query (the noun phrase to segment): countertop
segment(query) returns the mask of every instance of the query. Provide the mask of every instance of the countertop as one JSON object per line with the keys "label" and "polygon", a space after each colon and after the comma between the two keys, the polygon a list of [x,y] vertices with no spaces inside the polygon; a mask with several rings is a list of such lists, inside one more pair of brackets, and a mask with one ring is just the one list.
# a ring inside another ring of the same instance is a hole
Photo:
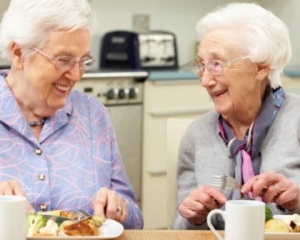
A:
{"label": "countertop", "polygon": [[195,73],[187,69],[181,69],[177,70],[164,70],[154,71],[150,71],[150,74],[148,80],[158,81],[165,80],[185,80],[194,79],[198,80],[200,78]]}
{"label": "countertop", "polygon": [[[149,71],[145,70],[94,70],[88,71],[83,75],[83,79],[86,78],[114,78],[133,77],[142,80],[156,81],[173,80],[198,79],[197,75],[187,68],[176,70],[153,70]],[[300,78],[300,66],[290,66],[283,70],[283,74],[289,77]],[[9,66],[0,66],[0,69],[9,69]]]}
{"label": "countertop", "polygon": [[289,67],[283,70],[285,71],[283,71],[284,75],[285,75],[289,77],[293,77],[297,78],[300,77],[300,67],[298,66],[292,66],[290,67]]}
{"label": "countertop", "polygon": [[98,70],[88,71],[83,75],[83,79],[92,78],[115,78],[132,77],[142,79],[142,78],[146,79],[150,81],[154,81],[175,80],[184,80],[193,79],[197,80],[198,76],[194,73],[191,71],[187,69],[183,69],[179,70],[149,70],[151,71],[143,70]]}
{"label": "countertop", "polygon": [[[172,70],[129,70],[95,70],[88,72],[83,75],[83,79],[86,78],[114,78],[133,77],[142,80],[154,81],[177,80],[198,80],[198,76],[193,72],[187,68],[182,68],[184,69]],[[296,78],[300,78],[300,65],[295,67],[289,67],[283,70],[283,74],[289,77]]]}
{"label": "countertop", "polygon": [[[182,80],[197,79],[198,81],[198,76],[193,72],[185,67],[185,69],[173,70],[150,71],[149,75],[148,80],[153,81],[176,80]],[[296,66],[294,67],[289,67],[285,69],[284,68],[283,74],[289,77],[296,78],[300,78],[300,66]]]}
{"label": "countertop", "polygon": [[85,72],[82,78],[122,78],[131,77],[144,80],[148,78],[149,76],[149,72],[144,70],[95,70],[91,71],[87,71],[86,74]]}

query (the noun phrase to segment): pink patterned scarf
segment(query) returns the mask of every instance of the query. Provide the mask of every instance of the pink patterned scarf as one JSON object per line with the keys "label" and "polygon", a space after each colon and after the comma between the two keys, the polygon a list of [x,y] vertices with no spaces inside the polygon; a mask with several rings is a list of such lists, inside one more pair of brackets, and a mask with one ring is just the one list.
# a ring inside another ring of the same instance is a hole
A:
{"label": "pink patterned scarf", "polygon": [[[236,139],[235,135],[229,123],[220,115],[218,120],[219,134],[229,149],[232,159],[233,157],[232,165],[233,173],[223,173],[232,175],[238,183],[242,184],[260,172],[261,158],[261,146],[269,128],[275,119],[279,110],[283,103],[285,98],[285,93],[283,89],[279,88],[273,91],[269,85],[266,90],[264,101],[260,112],[258,116],[246,133],[243,140]],[[233,199],[242,198],[240,191],[233,191],[231,196],[227,196]]]}

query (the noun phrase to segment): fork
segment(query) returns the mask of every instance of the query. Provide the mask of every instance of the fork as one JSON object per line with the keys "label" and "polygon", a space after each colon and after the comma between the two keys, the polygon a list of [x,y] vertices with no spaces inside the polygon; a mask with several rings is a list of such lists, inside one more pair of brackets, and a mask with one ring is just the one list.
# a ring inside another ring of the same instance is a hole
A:
{"label": "fork", "polygon": [[223,192],[232,190],[237,189],[241,189],[241,184],[237,183],[235,179],[233,177],[226,175],[213,175],[211,179],[211,185],[217,188],[221,191]]}
{"label": "fork", "polygon": [[[211,185],[215,187],[221,191],[221,192],[226,193],[227,191],[231,191],[237,189],[241,189],[242,185],[237,182],[234,178],[228,175],[213,175],[211,181]],[[242,195],[241,199],[253,199],[251,196],[251,194],[240,194]]]}
{"label": "fork", "polygon": [[[231,191],[237,189],[241,189],[242,185],[237,182],[234,178],[228,175],[213,175],[211,179],[211,185],[215,187],[224,193],[228,192],[226,191]],[[242,199],[254,199],[251,193],[247,193],[249,194],[242,194]],[[268,188],[264,188],[261,192],[261,194],[260,194],[262,197],[265,193],[267,189]],[[263,199],[259,196],[259,197],[255,198],[260,200]]]}
{"label": "fork", "polygon": [[77,222],[78,223],[88,219],[92,218],[92,215],[89,214],[82,210],[78,210],[72,214],[71,219],[72,220]]}

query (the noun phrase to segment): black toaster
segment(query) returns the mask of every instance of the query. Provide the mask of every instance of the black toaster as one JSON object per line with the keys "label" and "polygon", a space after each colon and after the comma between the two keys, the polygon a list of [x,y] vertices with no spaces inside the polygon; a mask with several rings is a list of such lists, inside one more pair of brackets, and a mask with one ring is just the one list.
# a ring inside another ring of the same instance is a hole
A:
{"label": "black toaster", "polygon": [[139,43],[138,34],[134,32],[124,31],[114,31],[105,34],[102,40],[102,43],[100,59],[100,68],[105,69],[140,69],[139,52]]}
{"label": "black toaster", "polygon": [[102,40],[100,59],[100,69],[143,69],[147,70],[156,69],[178,69],[178,57],[176,43],[176,39],[174,34],[166,31],[152,31],[145,33],[138,34],[138,33],[127,31],[113,31],[105,34]]}

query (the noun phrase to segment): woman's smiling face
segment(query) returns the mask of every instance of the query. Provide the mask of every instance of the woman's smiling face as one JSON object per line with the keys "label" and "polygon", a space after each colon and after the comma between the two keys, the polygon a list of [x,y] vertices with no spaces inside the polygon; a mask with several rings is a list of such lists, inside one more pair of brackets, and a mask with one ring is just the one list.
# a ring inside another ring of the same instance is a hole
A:
{"label": "woman's smiling face", "polygon": [[223,72],[217,75],[213,75],[209,70],[205,69],[201,79],[202,86],[206,88],[214,103],[216,111],[218,112],[226,119],[234,117],[238,114],[242,114],[254,104],[260,104],[261,94],[257,80],[257,64],[250,62],[250,60],[246,58],[246,52],[241,50],[238,33],[228,30],[217,30],[207,34],[200,44],[198,54],[198,61],[203,64],[215,60],[221,64],[229,62],[232,62],[231,66],[223,66]]}
{"label": "woman's smiling face", "polygon": [[[26,108],[35,109],[39,112],[44,111],[44,115],[49,115],[66,105],[67,98],[77,81],[81,79],[84,71],[79,68],[79,64],[77,61],[73,67],[66,71],[61,71],[55,67],[55,61],[50,59],[39,52],[37,50],[32,57],[24,60],[23,67],[24,82],[22,83],[27,90],[23,92],[27,100],[21,101]],[[52,33],[48,42],[45,47],[39,50],[55,58],[63,56],[67,56],[71,59],[80,59],[88,55],[90,50],[90,32],[85,29],[81,29],[71,32],[65,31],[63,30]]]}

